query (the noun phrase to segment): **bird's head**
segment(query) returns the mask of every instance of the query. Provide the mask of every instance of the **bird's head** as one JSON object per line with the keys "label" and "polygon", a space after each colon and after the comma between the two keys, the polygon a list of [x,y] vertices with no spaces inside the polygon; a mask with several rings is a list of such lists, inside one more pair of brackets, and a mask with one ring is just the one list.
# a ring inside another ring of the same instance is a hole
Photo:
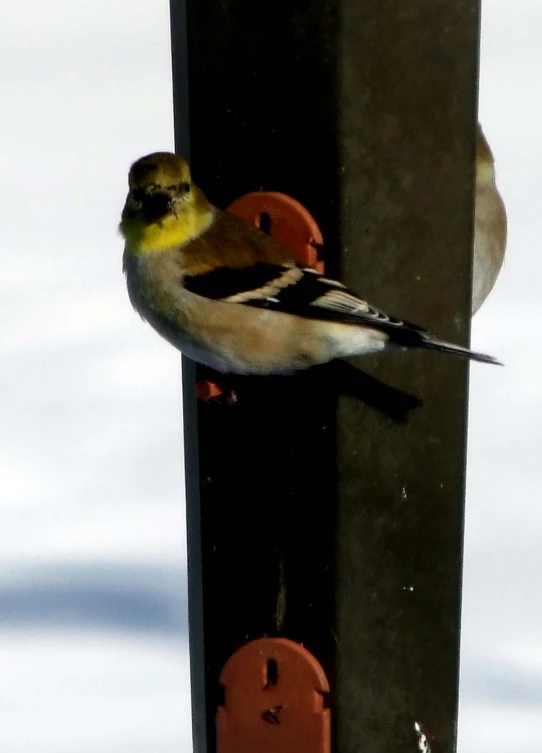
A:
{"label": "bird's head", "polygon": [[129,189],[119,228],[131,249],[137,253],[150,253],[182,245],[196,237],[208,226],[212,218],[212,207],[198,188],[193,184],[189,166],[186,160],[179,156],[168,152],[157,152],[141,158],[131,166],[128,179]]}

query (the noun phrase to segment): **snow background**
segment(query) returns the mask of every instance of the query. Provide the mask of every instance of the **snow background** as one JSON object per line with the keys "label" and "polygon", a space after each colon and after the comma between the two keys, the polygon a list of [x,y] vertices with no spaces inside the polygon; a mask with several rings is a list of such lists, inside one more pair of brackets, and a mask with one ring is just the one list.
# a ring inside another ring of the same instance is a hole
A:
{"label": "snow background", "polygon": [[[190,748],[180,376],[178,356],[130,311],[120,270],[121,242],[115,231],[124,198],[126,168],[139,154],[173,147],[168,2],[52,0],[45,4],[33,0],[3,8],[0,47],[2,105],[0,183],[3,228],[0,288],[0,413],[0,750],[4,753],[172,753]],[[497,159],[498,181],[507,204],[510,228],[507,264],[495,291],[473,324],[473,346],[499,355],[507,365],[504,370],[472,368],[459,753],[539,753],[542,736],[542,545],[542,408],[541,261],[536,250],[541,236],[542,94],[540,85],[542,5],[535,0],[484,0],[480,118]]]}

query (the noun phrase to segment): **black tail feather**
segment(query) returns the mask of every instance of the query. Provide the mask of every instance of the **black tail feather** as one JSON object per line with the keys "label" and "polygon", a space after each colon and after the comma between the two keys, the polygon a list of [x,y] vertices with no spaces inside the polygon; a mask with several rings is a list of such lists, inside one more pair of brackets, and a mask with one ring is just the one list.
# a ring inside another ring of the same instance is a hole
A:
{"label": "black tail feather", "polygon": [[424,333],[419,344],[422,348],[434,350],[441,352],[450,354],[465,359],[502,366],[502,363],[492,356],[482,353],[476,352],[461,346],[436,339]]}

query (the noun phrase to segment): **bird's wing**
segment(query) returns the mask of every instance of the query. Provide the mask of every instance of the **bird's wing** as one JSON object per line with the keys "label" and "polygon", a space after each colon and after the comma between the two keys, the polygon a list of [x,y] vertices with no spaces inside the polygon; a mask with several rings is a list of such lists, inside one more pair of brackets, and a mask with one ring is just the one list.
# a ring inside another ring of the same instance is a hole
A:
{"label": "bird's wing", "polygon": [[256,307],[308,318],[369,326],[386,331],[397,331],[426,332],[421,327],[391,316],[365,302],[347,289],[343,284],[328,278],[309,268],[303,268],[294,264],[288,265],[259,263],[241,269],[222,267],[204,274],[184,277],[184,286],[188,291],[206,298]]}

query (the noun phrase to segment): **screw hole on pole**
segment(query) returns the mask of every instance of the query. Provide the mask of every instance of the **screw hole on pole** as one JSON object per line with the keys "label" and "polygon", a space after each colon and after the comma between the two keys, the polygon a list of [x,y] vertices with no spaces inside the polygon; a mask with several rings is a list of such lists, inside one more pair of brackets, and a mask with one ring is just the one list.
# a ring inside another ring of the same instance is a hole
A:
{"label": "screw hole on pole", "polygon": [[259,225],[260,229],[267,234],[271,234],[271,220],[270,215],[264,212],[260,214]]}
{"label": "screw hole on pole", "polygon": [[267,663],[266,678],[266,682],[265,687],[266,689],[276,685],[278,678],[278,667],[277,662],[273,659],[268,659]]}

